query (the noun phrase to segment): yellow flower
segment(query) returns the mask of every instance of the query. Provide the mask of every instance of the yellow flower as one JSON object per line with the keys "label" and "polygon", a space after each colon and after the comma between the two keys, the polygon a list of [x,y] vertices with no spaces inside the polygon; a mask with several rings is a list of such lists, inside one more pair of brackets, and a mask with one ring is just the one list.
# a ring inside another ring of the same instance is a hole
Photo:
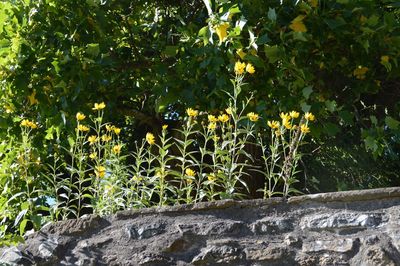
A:
{"label": "yellow flower", "polygon": [[169,126],[165,124],[162,126],[162,130],[166,130],[168,127]]}
{"label": "yellow flower", "polygon": [[143,180],[143,178],[142,177],[134,176],[132,177],[132,181],[137,182],[139,182]]}
{"label": "yellow flower", "polygon": [[242,49],[238,49],[236,52],[237,55],[243,60],[246,55],[245,51],[244,53]]}
{"label": "yellow flower", "polygon": [[300,126],[301,132],[305,133],[305,134],[310,132],[310,131],[309,127],[305,124],[303,124]]}
{"label": "yellow flower", "polygon": [[30,122],[29,125],[30,128],[35,129],[37,128],[37,124],[33,122]]}
{"label": "yellow flower", "polygon": [[246,71],[250,74],[256,73],[255,72],[255,70],[252,64],[248,63],[246,67]]}
{"label": "yellow flower", "polygon": [[35,97],[36,93],[35,89],[30,96],[28,96],[29,103],[31,106],[39,103],[37,99]]}
{"label": "yellow flower", "polygon": [[215,26],[216,34],[218,35],[220,43],[222,43],[225,39],[227,36],[227,29],[229,26],[229,24],[227,23],[223,23],[221,24],[216,27]]}
{"label": "yellow flower", "polygon": [[213,182],[216,180],[216,175],[213,173],[209,174],[207,177],[208,181]]}
{"label": "yellow flower", "polygon": [[248,117],[250,121],[254,122],[258,121],[259,117],[259,115],[253,112],[251,112],[247,114],[247,118]]}
{"label": "yellow flower", "polygon": [[87,117],[82,113],[78,112],[76,115],[76,119],[79,121],[81,121],[85,119]]}
{"label": "yellow flower", "polygon": [[389,62],[389,56],[385,55],[384,55],[382,56],[381,57],[381,64],[384,64]]}
{"label": "yellow flower", "polygon": [[211,130],[215,130],[216,128],[216,123],[214,122],[212,122],[208,124],[208,129]]}
{"label": "yellow flower", "polygon": [[103,142],[107,142],[111,140],[113,138],[109,135],[104,134],[104,136],[103,134],[101,138]]}
{"label": "yellow flower", "polygon": [[243,74],[246,67],[246,65],[243,61],[243,63],[239,61],[238,61],[235,63],[234,70],[237,75],[239,75]]}
{"label": "yellow flower", "polygon": [[29,119],[25,119],[21,121],[20,126],[26,127],[30,127],[31,129],[35,129],[37,128],[37,124],[33,122],[28,120]]}
{"label": "yellow flower", "polygon": [[147,143],[151,145],[155,144],[155,138],[153,134],[151,133],[147,133],[146,135],[146,139]]}
{"label": "yellow flower", "polygon": [[280,114],[280,118],[283,120],[290,120],[291,117],[290,116],[288,113],[281,112]]}
{"label": "yellow flower", "polygon": [[106,124],[105,126],[107,131],[109,131],[107,132],[113,131],[114,127],[114,126],[110,124]]}
{"label": "yellow flower", "polygon": [[218,116],[218,120],[223,123],[225,123],[229,121],[229,116],[225,114],[220,115]]}
{"label": "yellow flower", "polygon": [[104,102],[100,102],[102,103],[95,103],[93,108],[91,109],[94,110],[101,110],[105,108],[106,106]]}
{"label": "yellow flower", "polygon": [[289,114],[291,118],[298,118],[299,116],[299,112],[293,111],[292,110]]}
{"label": "yellow flower", "polygon": [[97,136],[96,135],[92,135],[88,137],[88,140],[91,146],[92,145],[97,141]]}
{"label": "yellow flower", "polygon": [[26,119],[25,119],[21,121],[20,125],[25,127],[29,127],[29,125],[30,121]]}
{"label": "yellow flower", "polygon": [[362,79],[361,80],[365,79],[366,75],[365,75],[366,73],[369,69],[366,67],[359,66],[353,71],[353,75],[358,79]]}
{"label": "yellow flower", "polygon": [[304,17],[303,15],[299,15],[292,21],[289,27],[290,28],[295,32],[307,32],[307,29],[303,22]]}
{"label": "yellow flower", "polygon": [[97,153],[95,152],[93,152],[89,154],[89,158],[91,158],[93,160],[97,158]]}
{"label": "yellow flower", "polygon": [[215,142],[219,141],[220,137],[219,137],[216,135],[213,136],[213,141]]}
{"label": "yellow flower", "polygon": [[233,111],[231,107],[229,107],[225,109],[226,113],[230,115],[234,114],[233,113]]}
{"label": "yellow flower", "polygon": [[188,185],[192,184],[193,182],[194,181],[190,178],[187,178],[186,181]]}
{"label": "yellow flower", "polygon": [[113,130],[116,135],[119,135],[121,131],[121,128],[115,127],[114,126]]}
{"label": "yellow flower", "polygon": [[282,124],[284,125],[286,129],[291,129],[292,127],[292,126],[289,120],[284,119],[283,121],[282,119]]}
{"label": "yellow flower", "polygon": [[106,168],[103,166],[97,166],[95,171],[96,175],[97,176],[101,178],[104,177],[106,172]]}
{"label": "yellow flower", "polygon": [[121,150],[121,145],[116,145],[113,147],[113,151],[115,154],[119,154]]}
{"label": "yellow flower", "polygon": [[190,177],[194,177],[196,173],[195,171],[189,168],[188,167],[185,171],[185,174]]}
{"label": "yellow flower", "polygon": [[88,127],[84,125],[79,124],[77,128],[79,132],[80,131],[85,132],[89,131],[89,127]]}
{"label": "yellow flower", "polygon": [[218,119],[213,115],[208,115],[208,120],[210,123],[214,123],[218,121]]}
{"label": "yellow flower", "polygon": [[187,108],[189,109],[186,109],[186,112],[189,117],[196,117],[198,114],[198,110],[195,110],[191,108]]}
{"label": "yellow flower", "polygon": [[315,117],[312,113],[308,112],[306,113],[305,113],[304,117],[306,120],[313,121],[315,120]]}
{"label": "yellow flower", "polygon": [[318,7],[318,0],[309,0],[311,7],[315,8]]}
{"label": "yellow flower", "polygon": [[273,129],[278,129],[280,125],[281,124],[277,121],[268,121],[267,123],[269,127]]}

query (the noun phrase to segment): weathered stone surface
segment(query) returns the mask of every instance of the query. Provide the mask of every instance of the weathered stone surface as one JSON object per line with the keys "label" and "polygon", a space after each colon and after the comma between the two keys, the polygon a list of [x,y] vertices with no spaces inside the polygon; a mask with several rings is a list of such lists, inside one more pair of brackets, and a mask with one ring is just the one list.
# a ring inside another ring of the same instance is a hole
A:
{"label": "weathered stone surface", "polygon": [[355,240],[348,238],[344,239],[332,238],[334,239],[324,240],[316,240],[312,242],[307,242],[303,244],[302,251],[307,253],[314,252],[328,251],[333,252],[342,253],[349,252],[353,249],[354,241]]}
{"label": "weathered stone surface", "polygon": [[365,213],[343,212],[341,213],[337,213],[332,215],[328,214],[318,215],[313,215],[304,217],[301,222],[301,228],[303,229],[307,228],[316,230],[321,229],[334,229],[357,228],[361,229],[375,227],[379,226],[383,222],[383,218],[381,213]]}
{"label": "weathered stone surface", "polygon": [[76,220],[70,220],[52,224],[27,237],[26,242],[16,247],[0,249],[0,265],[250,265],[254,266],[317,265],[400,265],[400,188],[381,189],[309,195],[284,199],[237,201],[229,200],[207,203],[119,212],[113,216],[104,218],[91,216]]}

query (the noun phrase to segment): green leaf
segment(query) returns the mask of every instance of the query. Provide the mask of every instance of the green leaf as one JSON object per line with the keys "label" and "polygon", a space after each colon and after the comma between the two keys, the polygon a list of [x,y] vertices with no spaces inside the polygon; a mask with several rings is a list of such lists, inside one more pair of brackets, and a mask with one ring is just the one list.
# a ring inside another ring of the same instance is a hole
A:
{"label": "green leaf", "polygon": [[378,146],[375,140],[372,136],[367,136],[364,140],[366,148],[368,149],[366,150],[370,150],[374,152],[377,151],[378,147]]}
{"label": "green leaf", "polygon": [[172,57],[176,55],[177,55],[179,47],[180,46],[166,46],[165,51],[164,49],[163,54],[167,56],[168,57]]}
{"label": "green leaf", "polygon": [[266,43],[270,41],[271,41],[269,37],[268,38],[268,34],[264,34],[264,35],[259,36],[257,39],[256,43],[259,45],[265,44]]}
{"label": "green leaf", "polygon": [[334,136],[338,133],[340,132],[340,128],[337,125],[330,122],[328,122],[324,124],[324,131],[330,136]]}
{"label": "green leaf", "polygon": [[331,112],[331,113],[335,111],[337,106],[336,101],[331,101],[327,100],[326,102],[325,100],[325,105],[329,112]]}
{"label": "green leaf", "polygon": [[353,124],[354,115],[348,111],[344,110],[346,111],[340,111],[339,114],[340,117],[346,124],[351,125]]}
{"label": "green leaf", "polygon": [[21,236],[25,234],[25,230],[26,226],[29,221],[28,219],[23,219],[19,226],[20,236],[21,234]]}
{"label": "green leaf", "polygon": [[329,28],[333,30],[344,25],[346,25],[346,21],[341,17],[337,17],[336,19],[324,19],[324,21],[328,26]]}
{"label": "green leaf", "polygon": [[307,42],[309,40],[306,37],[305,33],[301,32],[293,32],[293,39],[296,40]]}
{"label": "green leaf", "polygon": [[271,8],[269,8],[268,13],[268,15],[267,15],[270,20],[274,22],[276,21],[277,17],[275,9]]}
{"label": "green leaf", "polygon": [[303,88],[302,92],[305,99],[309,99],[310,95],[313,91],[313,86],[308,86],[304,88]]}
{"label": "green leaf", "polygon": [[375,126],[377,126],[378,122],[376,117],[372,115],[371,114],[370,119],[371,123]]}
{"label": "green leaf", "polygon": [[385,123],[390,129],[395,130],[399,128],[400,123],[399,121],[395,119],[390,116],[386,116],[385,121]]}
{"label": "green leaf", "polygon": [[300,105],[303,112],[309,112],[311,108],[311,105],[309,105],[305,102],[302,102]]}
{"label": "green leaf", "polygon": [[241,11],[237,4],[236,4],[230,8],[229,11],[230,14],[234,14],[241,13]]}
{"label": "green leaf", "polygon": [[97,57],[100,52],[99,44],[97,43],[91,43],[86,46],[86,53],[91,56],[93,57]]}
{"label": "green leaf", "polygon": [[277,45],[271,46],[265,45],[264,47],[264,51],[268,59],[269,63],[274,63],[280,59],[280,50],[278,46]]}

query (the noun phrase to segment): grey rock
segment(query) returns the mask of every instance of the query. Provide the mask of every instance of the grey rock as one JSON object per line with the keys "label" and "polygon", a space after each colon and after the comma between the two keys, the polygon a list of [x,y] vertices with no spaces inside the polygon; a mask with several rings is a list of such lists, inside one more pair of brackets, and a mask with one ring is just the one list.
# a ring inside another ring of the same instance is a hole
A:
{"label": "grey rock", "polygon": [[16,247],[11,247],[4,249],[1,253],[0,260],[0,264],[3,265],[18,265],[23,259],[23,255],[21,251]]}
{"label": "grey rock", "polygon": [[252,229],[253,233],[258,234],[275,234],[288,232],[292,230],[293,230],[293,224],[294,220],[292,219],[280,218],[266,218],[268,219],[260,220],[256,221],[252,226]]}
{"label": "grey rock", "polygon": [[231,200],[128,211],[121,212],[109,217],[88,216],[82,219],[70,220],[54,223],[27,237],[25,243],[13,248],[0,248],[0,265],[180,265],[265,265],[269,266],[310,265],[348,265],[353,266],[400,265],[400,188],[381,189],[320,194],[283,199],[235,201]]}
{"label": "grey rock", "polygon": [[312,242],[305,242],[302,247],[302,252],[310,253],[311,252],[319,252],[324,251],[322,252],[328,251],[341,253],[350,252],[353,248],[354,242],[355,240],[347,238],[345,239],[332,238],[334,239],[324,240],[316,240]]}
{"label": "grey rock", "polygon": [[301,228],[304,229],[308,228],[313,230],[326,229],[337,229],[354,228],[358,228],[363,229],[369,227],[377,227],[383,222],[382,213],[359,213],[343,212],[341,213],[337,213],[332,215],[328,214],[307,216],[302,219],[301,224]]}

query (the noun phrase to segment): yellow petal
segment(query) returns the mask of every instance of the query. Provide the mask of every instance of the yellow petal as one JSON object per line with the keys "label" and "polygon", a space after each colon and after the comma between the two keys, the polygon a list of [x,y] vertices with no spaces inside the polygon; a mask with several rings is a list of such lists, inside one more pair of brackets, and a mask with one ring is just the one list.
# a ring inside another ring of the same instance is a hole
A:
{"label": "yellow petal", "polygon": [[297,32],[307,32],[307,29],[304,23],[303,22],[304,16],[300,15],[299,15],[292,21],[289,27],[294,31]]}

